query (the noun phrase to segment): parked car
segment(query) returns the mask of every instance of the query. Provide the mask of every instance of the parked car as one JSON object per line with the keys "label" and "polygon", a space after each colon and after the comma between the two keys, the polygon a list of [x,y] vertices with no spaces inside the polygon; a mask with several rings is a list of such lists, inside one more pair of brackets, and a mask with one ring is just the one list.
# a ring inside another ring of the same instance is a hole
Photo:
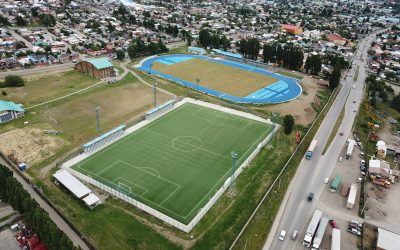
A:
{"label": "parked car", "polygon": [[340,136],[343,136],[343,132],[340,132]]}
{"label": "parked car", "polygon": [[350,224],[354,224],[361,228],[363,227],[363,223],[359,223],[359,222],[355,220],[352,220],[348,223]]}
{"label": "parked car", "polygon": [[328,177],[324,179],[324,183],[327,184],[329,182],[329,178]]}
{"label": "parked car", "polygon": [[362,179],[362,177],[359,177],[357,181],[357,183],[361,183]]}
{"label": "parked car", "polygon": [[298,231],[296,230],[294,230],[291,236],[291,239],[294,240],[296,239],[298,235]]}
{"label": "parked car", "polygon": [[310,192],[307,198],[308,201],[311,202],[313,200],[314,194],[313,192]]}
{"label": "parked car", "polygon": [[279,238],[279,240],[283,241],[285,237],[286,233],[285,229],[284,231],[283,229],[280,233]]}
{"label": "parked car", "polygon": [[330,222],[329,223],[332,227],[333,228],[337,228],[338,229],[339,228],[336,222],[332,219],[328,221]]}
{"label": "parked car", "polygon": [[360,236],[361,236],[361,232],[356,229],[352,228],[348,228],[347,231],[355,235]]}
{"label": "parked car", "polygon": [[361,167],[362,166],[365,166],[365,160],[362,159],[360,162]]}
{"label": "parked car", "polygon": [[351,224],[351,222],[348,226],[348,230],[350,228],[351,229],[355,229],[359,231],[363,230],[362,229],[362,228],[355,224]]}
{"label": "parked car", "polygon": [[339,158],[339,162],[342,162],[343,158],[341,155]]}
{"label": "parked car", "polygon": [[360,157],[364,157],[364,152],[362,150],[360,153]]}
{"label": "parked car", "polygon": [[361,171],[364,172],[366,171],[366,167],[363,165],[361,165],[360,168]]}

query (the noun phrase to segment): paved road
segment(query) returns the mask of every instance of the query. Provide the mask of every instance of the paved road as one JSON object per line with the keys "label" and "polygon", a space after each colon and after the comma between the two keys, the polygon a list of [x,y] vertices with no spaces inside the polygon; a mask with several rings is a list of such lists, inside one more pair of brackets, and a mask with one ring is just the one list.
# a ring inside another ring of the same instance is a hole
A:
{"label": "paved road", "polygon": [[4,79],[7,75],[18,75],[22,77],[27,76],[29,77],[35,75],[47,75],[51,74],[60,73],[71,70],[74,66],[76,64],[72,63],[67,63],[63,64],[58,64],[43,66],[36,66],[32,68],[27,69],[9,70],[2,72],[0,72],[0,79]]}
{"label": "paved road", "polygon": [[24,188],[39,205],[48,213],[50,217],[57,226],[72,240],[75,245],[79,245],[82,249],[89,249],[85,243],[75,231],[59,216],[55,210],[51,207],[34,191],[33,187],[29,184],[21,177],[17,174],[15,169],[11,167],[5,162],[4,162],[2,158],[0,158],[0,164],[2,164],[8,166],[14,173],[14,177],[22,184]]}
{"label": "paved road", "polygon": [[24,42],[26,47],[31,50],[32,50],[33,46],[30,42],[25,39],[15,32],[13,29],[9,28],[8,31],[11,33],[12,37],[13,37],[19,41],[23,41]]}
{"label": "paved road", "polygon": [[[362,98],[364,81],[366,76],[366,71],[365,67],[367,55],[368,47],[376,35],[372,34],[361,41],[354,60],[354,66],[348,72],[346,77],[342,82],[343,86],[330,110],[328,112],[315,137],[318,142],[312,160],[307,160],[303,159],[285,197],[286,202],[283,202],[276,218],[274,224],[263,249],[269,249],[273,250],[280,249],[286,250],[295,248],[300,246],[312,214],[315,208],[324,186],[323,179],[329,176],[336,165],[331,163],[337,161],[339,155],[348,135],[350,135],[354,120]],[[339,130],[344,132],[344,136],[336,136],[324,156],[322,156],[322,152],[329,136],[344,105],[345,105],[345,115]],[[283,242],[278,240],[278,235],[282,229],[286,230],[288,236]],[[296,228],[300,233],[296,241],[290,240],[290,235]],[[315,193],[315,197],[312,203],[306,201],[307,196],[311,191]],[[357,66],[359,66],[359,74],[357,82],[352,82]]]}

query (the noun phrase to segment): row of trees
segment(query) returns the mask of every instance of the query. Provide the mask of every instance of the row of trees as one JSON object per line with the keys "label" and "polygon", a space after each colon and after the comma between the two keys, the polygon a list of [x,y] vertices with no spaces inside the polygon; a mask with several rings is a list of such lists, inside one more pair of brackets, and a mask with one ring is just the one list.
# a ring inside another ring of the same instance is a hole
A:
{"label": "row of trees", "polygon": [[304,67],[306,71],[307,75],[310,71],[311,74],[316,75],[321,71],[322,67],[322,60],[320,55],[319,54],[315,55],[310,53],[306,60]]}
{"label": "row of trees", "polygon": [[24,217],[24,220],[45,243],[49,250],[59,250],[66,249],[64,250],[77,249],[69,238],[56,225],[50,218],[47,212],[42,209],[35,200],[32,199],[29,194],[13,176],[13,172],[3,165],[0,165],[0,199],[5,202],[8,203]]}
{"label": "row of trees", "polygon": [[134,39],[128,48],[128,54],[131,59],[136,58],[136,57],[149,54],[154,55],[158,53],[163,53],[168,52],[168,49],[161,39],[159,39],[158,43],[152,42],[148,43],[148,45],[147,45],[139,38],[135,39],[135,41]]}
{"label": "row of trees", "polygon": [[238,49],[240,54],[247,58],[254,60],[256,60],[260,51],[260,42],[255,38],[247,38],[249,39],[242,38],[237,44]]}
{"label": "row of trees", "polygon": [[211,33],[208,29],[202,29],[199,33],[199,43],[201,47],[207,48],[209,47],[217,49],[221,49],[226,50],[230,48],[230,42],[226,36],[225,35],[221,35],[221,36],[215,33]]}
{"label": "row of trees", "polygon": [[269,62],[272,63],[276,63],[280,66],[290,69],[295,70],[300,70],[303,64],[304,54],[301,48],[295,47],[291,45],[287,45],[283,46],[279,44],[265,44],[263,47],[263,59],[265,63]]}

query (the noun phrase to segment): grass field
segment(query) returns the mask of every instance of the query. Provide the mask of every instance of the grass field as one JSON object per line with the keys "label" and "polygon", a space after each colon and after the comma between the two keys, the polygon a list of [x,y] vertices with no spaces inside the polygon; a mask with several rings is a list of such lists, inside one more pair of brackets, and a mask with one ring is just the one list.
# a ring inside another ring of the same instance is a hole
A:
{"label": "grass field", "polygon": [[1,98],[3,99],[10,100],[21,103],[26,107],[30,106],[53,99],[57,98],[89,86],[99,81],[99,80],[95,78],[85,74],[75,71],[71,71],[58,75],[49,76],[34,80],[26,82],[24,87],[12,88],[5,88],[7,95]]}
{"label": "grass field", "polygon": [[183,80],[195,83],[197,78],[200,79],[199,85],[232,95],[241,97],[246,96],[260,89],[278,81],[278,79],[264,75],[241,69],[228,66],[219,63],[195,58],[193,59],[171,65],[166,65],[158,62],[154,63],[153,68],[160,72],[174,76]]}
{"label": "grass field", "polygon": [[197,213],[208,201],[231,174],[231,161],[230,154],[233,150],[239,154],[238,165],[242,163],[265,137],[269,134],[272,128],[270,125],[196,105],[187,103],[94,154],[72,167],[76,170],[127,194],[151,207],[185,224],[189,223]]}

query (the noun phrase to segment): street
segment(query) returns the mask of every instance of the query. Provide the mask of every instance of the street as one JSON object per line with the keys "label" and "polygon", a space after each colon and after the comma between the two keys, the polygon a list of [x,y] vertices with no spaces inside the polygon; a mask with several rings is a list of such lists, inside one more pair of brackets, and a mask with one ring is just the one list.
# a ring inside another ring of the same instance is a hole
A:
{"label": "street", "polygon": [[22,77],[29,77],[37,75],[47,75],[65,72],[66,71],[72,70],[75,64],[76,63],[66,63],[64,64],[58,64],[42,66],[36,66],[32,68],[15,70],[9,70],[0,72],[0,80],[2,80],[8,75],[18,75]]}
{"label": "street", "polygon": [[[312,214],[317,206],[319,198],[325,185],[322,180],[330,175],[340,154],[342,148],[351,132],[354,121],[363,95],[366,72],[365,68],[368,48],[376,34],[371,34],[360,42],[358,49],[355,55],[352,68],[348,71],[342,87],[335,101],[326,116],[314,138],[318,141],[317,146],[314,152],[311,160],[303,159],[291,184],[288,190],[263,249],[293,249],[301,245]],[[338,131],[344,132],[344,136],[336,136],[329,147],[324,156],[322,156],[323,149],[344,105],[346,105],[345,114]],[[278,236],[281,230],[286,230],[288,237],[283,241],[278,240]],[[299,235],[295,241],[291,240],[290,236],[293,230],[299,230]],[[307,197],[311,191],[315,194],[314,202],[308,202]],[[359,67],[359,75],[357,81],[353,82],[354,75],[358,65]]]}

